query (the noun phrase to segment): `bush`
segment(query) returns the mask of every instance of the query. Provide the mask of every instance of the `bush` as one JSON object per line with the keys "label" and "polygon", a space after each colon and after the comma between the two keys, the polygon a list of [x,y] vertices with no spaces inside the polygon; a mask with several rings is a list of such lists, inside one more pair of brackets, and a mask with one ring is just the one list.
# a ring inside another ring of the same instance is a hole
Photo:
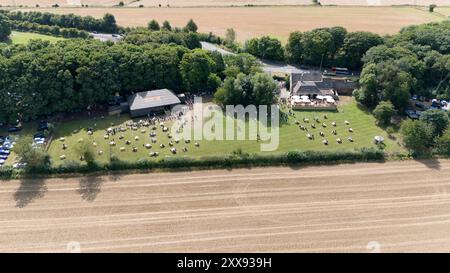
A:
{"label": "bush", "polygon": [[422,113],[420,119],[421,120],[433,127],[433,137],[440,136],[442,135],[449,125],[449,119],[447,114],[441,110],[427,110]]}
{"label": "bush", "polygon": [[433,144],[433,128],[426,123],[420,120],[405,120],[402,124],[400,129],[405,147],[411,151],[414,155],[420,155],[429,152]]}
{"label": "bush", "polygon": [[436,152],[441,155],[450,156],[450,132],[448,129],[437,141],[436,148]]}
{"label": "bush", "polygon": [[[197,158],[175,158],[169,157],[156,160],[141,159],[135,162],[128,162],[120,160],[117,156],[112,156],[109,163],[103,165],[95,164],[91,165],[81,164],[76,161],[68,161],[61,165],[56,167],[38,169],[33,173],[48,174],[79,173],[86,173],[98,171],[134,170],[152,170],[156,169],[177,170],[184,170],[194,168],[200,169],[244,167],[292,165],[323,164],[329,164],[355,162],[382,161],[385,159],[385,155],[382,151],[372,148],[364,148],[351,151],[320,152],[314,151],[292,151],[287,153],[270,155],[254,154],[249,154],[239,150],[234,151],[231,155],[217,156],[212,156]],[[8,167],[0,168],[0,179],[7,179],[16,178],[22,175],[30,175],[30,172],[26,173],[18,171]]]}
{"label": "bush", "polygon": [[378,123],[382,125],[387,125],[391,123],[391,118],[395,115],[396,111],[393,104],[389,101],[381,101],[376,107],[373,112],[373,116],[377,119]]}

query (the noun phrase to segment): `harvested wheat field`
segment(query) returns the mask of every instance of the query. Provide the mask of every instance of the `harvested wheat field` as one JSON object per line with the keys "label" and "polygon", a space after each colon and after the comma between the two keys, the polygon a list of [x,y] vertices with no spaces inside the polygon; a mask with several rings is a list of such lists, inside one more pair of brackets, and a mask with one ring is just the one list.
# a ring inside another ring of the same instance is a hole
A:
{"label": "harvested wheat field", "polygon": [[[124,5],[130,7],[137,7],[140,5],[147,7],[167,6],[168,5],[172,7],[202,7],[206,6],[210,7],[217,6],[239,6],[252,5],[256,6],[267,5],[311,5],[312,1],[310,0],[141,0],[137,1],[133,0],[124,0]],[[83,5],[109,7],[118,5],[121,0],[3,0],[1,5],[20,6],[18,5],[33,7],[37,5],[41,7],[48,7],[57,3],[60,6],[79,6]],[[369,6],[376,6],[381,5],[385,6],[396,5],[417,5],[426,6],[431,4],[435,4],[439,6],[449,5],[448,0],[321,0],[322,5],[346,5]]]}
{"label": "harvested wheat field", "polygon": [[450,252],[450,160],[440,161],[373,163],[314,167],[282,168],[265,168],[123,175],[59,179],[41,179],[0,182],[0,252],[64,252],[72,250],[84,252],[292,252],[367,252],[371,251],[392,252]]}
{"label": "harvested wheat field", "polygon": [[173,26],[184,26],[189,19],[193,18],[199,26],[199,30],[203,32],[212,32],[219,35],[224,35],[226,29],[232,27],[237,31],[238,38],[241,42],[254,36],[270,35],[279,38],[285,42],[290,32],[297,30],[303,31],[321,27],[341,25],[351,31],[362,30],[375,32],[383,35],[396,33],[403,27],[408,25],[443,20],[443,16],[434,14],[418,9],[410,7],[277,7],[227,8],[76,8],[42,9],[37,10],[59,13],[73,13],[81,15],[91,15],[95,17],[101,17],[107,12],[114,14],[119,25],[128,26],[146,26],[151,19],[155,19],[162,23],[165,20],[169,20]]}

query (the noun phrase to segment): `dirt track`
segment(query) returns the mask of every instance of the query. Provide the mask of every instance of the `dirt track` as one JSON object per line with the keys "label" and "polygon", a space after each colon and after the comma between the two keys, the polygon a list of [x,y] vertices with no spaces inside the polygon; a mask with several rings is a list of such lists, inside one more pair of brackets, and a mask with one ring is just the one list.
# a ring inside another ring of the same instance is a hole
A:
{"label": "dirt track", "polygon": [[79,242],[82,252],[106,251],[111,252],[179,252],[217,251],[224,252],[278,252],[299,251],[368,252],[379,244],[381,251],[450,251],[450,161],[421,162],[409,161],[381,164],[364,164],[300,168],[270,168],[208,171],[184,173],[165,173],[102,177],[0,182],[0,252],[68,251],[68,242]]}

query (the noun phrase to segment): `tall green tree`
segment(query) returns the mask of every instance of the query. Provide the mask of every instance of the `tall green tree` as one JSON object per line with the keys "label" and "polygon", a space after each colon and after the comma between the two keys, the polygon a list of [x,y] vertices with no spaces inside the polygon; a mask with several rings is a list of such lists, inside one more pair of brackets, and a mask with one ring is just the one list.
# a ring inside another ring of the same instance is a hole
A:
{"label": "tall green tree", "polygon": [[172,28],[170,22],[166,20],[166,21],[163,22],[161,29],[164,30],[168,31],[172,31]]}
{"label": "tall green tree", "polygon": [[148,29],[152,31],[158,31],[160,30],[160,26],[158,22],[157,21],[153,19],[154,20],[151,20],[148,24]]}
{"label": "tall green tree", "polygon": [[303,60],[303,47],[302,43],[303,33],[298,31],[296,31],[290,33],[286,46],[286,58],[289,62],[297,64],[300,64]]}
{"label": "tall green tree", "polygon": [[197,24],[192,20],[194,19],[190,19],[186,25],[183,29],[185,32],[197,32],[198,28]]}
{"label": "tall green tree", "polygon": [[263,59],[280,61],[284,59],[284,51],[283,47],[278,39],[272,38],[265,36],[260,38],[254,38],[248,41],[245,46],[245,51],[253,55]]}
{"label": "tall green tree", "polygon": [[3,41],[7,39],[11,33],[11,27],[9,21],[9,19],[4,15],[0,13],[0,41]]}
{"label": "tall green tree", "polygon": [[204,91],[207,89],[206,84],[211,73],[215,71],[215,63],[208,54],[208,53],[201,49],[197,49],[183,55],[180,65],[180,71],[183,82],[183,85],[186,90],[190,92],[196,93]]}
{"label": "tall green tree", "polygon": [[373,112],[374,116],[381,125],[386,125],[390,124],[391,118],[395,115],[396,111],[393,104],[389,101],[381,101],[375,108]]}
{"label": "tall green tree", "polygon": [[379,45],[383,42],[382,38],[378,35],[373,33],[367,32],[359,31],[357,32],[351,32],[346,35],[341,48],[338,53],[337,60],[340,66],[346,67],[350,69],[357,69],[361,68],[362,64],[361,60],[364,54],[371,48]]}
{"label": "tall green tree", "polygon": [[32,141],[31,137],[26,137],[22,136],[16,143],[13,150],[18,156],[20,162],[26,164],[26,170],[35,170],[48,168],[51,164],[50,160],[50,156],[46,153],[44,149],[40,147],[32,147]]}
{"label": "tall green tree", "polygon": [[433,128],[425,122],[418,120],[407,120],[403,121],[400,129],[404,145],[408,150],[414,154],[418,155],[423,154],[429,152],[433,144]]}
{"label": "tall green tree", "polygon": [[116,22],[115,18],[112,14],[108,13],[106,13],[103,17],[103,29],[105,32],[114,33],[116,32],[118,28]]}
{"label": "tall green tree", "polygon": [[433,110],[432,109],[422,112],[420,119],[421,120],[433,127],[433,137],[437,137],[441,136],[448,127],[449,125],[449,119],[447,114],[441,110]]}
{"label": "tall green tree", "polygon": [[324,65],[328,64],[333,54],[334,50],[334,40],[332,35],[328,30],[319,29],[303,33],[302,40],[301,39],[302,47],[302,60],[307,64],[319,66],[320,64]]}

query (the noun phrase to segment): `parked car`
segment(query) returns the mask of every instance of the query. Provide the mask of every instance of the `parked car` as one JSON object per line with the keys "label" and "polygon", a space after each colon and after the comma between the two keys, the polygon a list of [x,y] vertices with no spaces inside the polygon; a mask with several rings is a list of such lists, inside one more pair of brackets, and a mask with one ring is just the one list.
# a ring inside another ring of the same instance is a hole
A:
{"label": "parked car", "polygon": [[39,132],[35,134],[34,135],[33,137],[34,139],[39,138],[45,138],[45,136],[43,132]]}
{"label": "parked car", "polygon": [[22,128],[21,127],[13,126],[8,128],[8,132],[17,132],[22,130]]}
{"label": "parked car", "polygon": [[415,107],[420,109],[425,110],[427,109],[427,107],[424,103],[418,102],[416,102],[415,105]]}
{"label": "parked car", "polygon": [[0,157],[0,159],[3,159],[5,160],[10,156],[1,154]]}
{"label": "parked car", "polygon": [[2,166],[5,162],[7,160],[0,159],[0,166]]}
{"label": "parked car", "polygon": [[408,117],[412,119],[419,119],[419,115],[413,110],[406,110],[405,112]]}
{"label": "parked car", "polygon": [[38,126],[37,131],[41,131],[48,130],[48,123],[45,121],[41,121]]}
{"label": "parked car", "polygon": [[27,163],[23,163],[17,162],[19,163],[14,163],[13,166],[13,168],[19,169],[24,168],[26,167]]}
{"label": "parked car", "polygon": [[13,148],[14,146],[14,144],[9,142],[5,142],[1,147],[4,149],[8,149],[8,150]]}
{"label": "parked car", "polygon": [[2,136],[0,136],[0,144],[4,143],[6,139],[6,137]]}
{"label": "parked car", "polygon": [[0,154],[6,155],[10,155],[10,150],[6,149],[0,149]]}

